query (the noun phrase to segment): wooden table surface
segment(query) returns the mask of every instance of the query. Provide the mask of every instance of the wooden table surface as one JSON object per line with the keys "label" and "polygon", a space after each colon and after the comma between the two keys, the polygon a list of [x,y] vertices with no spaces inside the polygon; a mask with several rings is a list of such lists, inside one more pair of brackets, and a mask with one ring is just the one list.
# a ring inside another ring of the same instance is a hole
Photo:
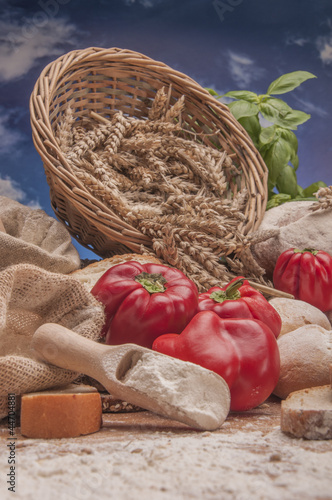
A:
{"label": "wooden table surface", "polygon": [[148,412],[103,414],[103,426],[97,433],[72,439],[55,439],[51,440],[29,439],[21,436],[19,426],[15,431],[15,443],[17,480],[15,496],[8,490],[5,482],[8,469],[6,446],[9,438],[6,419],[0,423],[1,462],[0,467],[0,494],[2,499],[17,498],[38,500],[97,499],[133,500],[138,499],[166,500],[170,499],[231,500],[295,500],[299,499],[332,500],[332,441],[311,441],[289,437],[280,431],[280,399],[272,397],[256,409],[241,413],[231,413],[221,428],[213,432],[202,432]]}

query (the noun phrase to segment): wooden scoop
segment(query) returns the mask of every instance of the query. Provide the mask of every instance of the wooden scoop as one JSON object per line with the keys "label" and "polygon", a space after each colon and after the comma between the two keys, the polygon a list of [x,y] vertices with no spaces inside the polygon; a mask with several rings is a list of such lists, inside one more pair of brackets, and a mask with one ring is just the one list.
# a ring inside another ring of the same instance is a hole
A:
{"label": "wooden scoop", "polygon": [[38,328],[33,337],[32,346],[44,360],[56,366],[86,374],[98,381],[114,396],[140,407],[181,422],[195,428],[206,430],[216,430],[225,420],[230,410],[230,396],[228,386],[222,377],[213,372],[192,363],[182,361],[134,344],[125,344],[117,346],[109,346],[97,343],[57,324],[49,323]]}

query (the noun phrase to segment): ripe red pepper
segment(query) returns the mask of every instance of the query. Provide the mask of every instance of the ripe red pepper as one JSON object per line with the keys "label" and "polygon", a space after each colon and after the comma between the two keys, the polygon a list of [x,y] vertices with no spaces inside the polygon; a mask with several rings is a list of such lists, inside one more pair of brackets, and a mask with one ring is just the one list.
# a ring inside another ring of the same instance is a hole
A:
{"label": "ripe red pepper", "polygon": [[293,295],[297,299],[307,302],[324,312],[332,309],[332,256],[322,250],[306,249],[303,250],[291,248],[282,253],[277,260],[273,275],[273,280],[275,288]]}
{"label": "ripe red pepper", "polygon": [[251,286],[243,277],[232,279],[229,284],[223,288],[217,287],[213,287],[206,292],[199,295],[198,311],[212,310],[222,318],[248,318],[259,320],[265,323],[272,331],[277,338],[280,334],[282,321],[278,312],[269,303],[262,294]]}
{"label": "ripe red pepper", "polygon": [[170,331],[180,333],[192,318],[196,312],[198,301],[198,291],[196,285],[179,270],[162,265],[149,263],[143,265],[133,260],[113,267],[106,271],[94,286],[91,292],[105,307],[106,321],[101,335],[106,335],[106,344],[115,345],[126,343],[134,343],[150,349],[155,338]]}
{"label": "ripe red pepper", "polygon": [[153,350],[187,361],[200,365],[219,374],[228,384],[231,395],[231,410],[240,411],[248,410],[257,406],[267,399],[273,391],[279,379],[280,365],[279,350],[275,336],[268,326],[261,321],[249,319],[220,318],[214,311],[203,311],[196,314],[180,335],[171,333],[160,336],[153,343]]}

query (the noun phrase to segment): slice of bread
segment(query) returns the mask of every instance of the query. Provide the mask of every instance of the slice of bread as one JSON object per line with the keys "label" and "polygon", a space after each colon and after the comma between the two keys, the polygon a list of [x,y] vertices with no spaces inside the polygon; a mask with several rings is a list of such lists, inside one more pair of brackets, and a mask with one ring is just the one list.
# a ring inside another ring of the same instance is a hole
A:
{"label": "slice of bread", "polygon": [[151,263],[162,264],[162,262],[155,257],[151,256],[136,254],[124,254],[122,255],[118,255],[95,262],[82,269],[77,270],[69,274],[81,282],[86,288],[90,291],[98,280],[107,270],[115,265],[131,261],[135,261],[142,264]]}
{"label": "slice of bread", "polygon": [[281,402],[281,430],[286,433],[298,438],[315,439],[332,439],[332,392],[330,384],[323,386],[297,391],[290,394],[287,399]]}

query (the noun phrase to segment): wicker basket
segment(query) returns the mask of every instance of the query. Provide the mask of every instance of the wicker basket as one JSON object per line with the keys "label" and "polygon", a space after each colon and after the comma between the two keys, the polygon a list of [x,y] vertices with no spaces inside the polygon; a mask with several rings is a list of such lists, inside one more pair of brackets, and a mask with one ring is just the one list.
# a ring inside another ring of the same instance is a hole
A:
{"label": "wicker basket", "polygon": [[245,211],[245,220],[239,229],[246,235],[258,227],[264,214],[267,198],[267,168],[248,135],[232,115],[227,106],[219,102],[192,79],[160,62],[133,51],[114,48],[109,49],[90,48],[67,53],[48,65],[41,74],[34,88],[30,101],[31,122],[34,144],[42,159],[50,189],[51,204],[57,218],[65,224],[72,235],[83,245],[102,257],[131,252],[140,252],[141,244],[151,247],[151,239],[126,223],[87,190],[86,186],[75,177],[53,134],[70,103],[76,120],[88,118],[91,110],[109,119],[116,111],[122,111],[124,115],[139,118],[146,118],[157,90],[164,86],[172,89],[170,105],[185,94],[185,109],[181,117],[185,128],[202,135],[197,139],[213,147],[222,147],[234,160],[242,174],[237,178],[229,179],[229,190],[234,194],[246,187],[249,193]]}

